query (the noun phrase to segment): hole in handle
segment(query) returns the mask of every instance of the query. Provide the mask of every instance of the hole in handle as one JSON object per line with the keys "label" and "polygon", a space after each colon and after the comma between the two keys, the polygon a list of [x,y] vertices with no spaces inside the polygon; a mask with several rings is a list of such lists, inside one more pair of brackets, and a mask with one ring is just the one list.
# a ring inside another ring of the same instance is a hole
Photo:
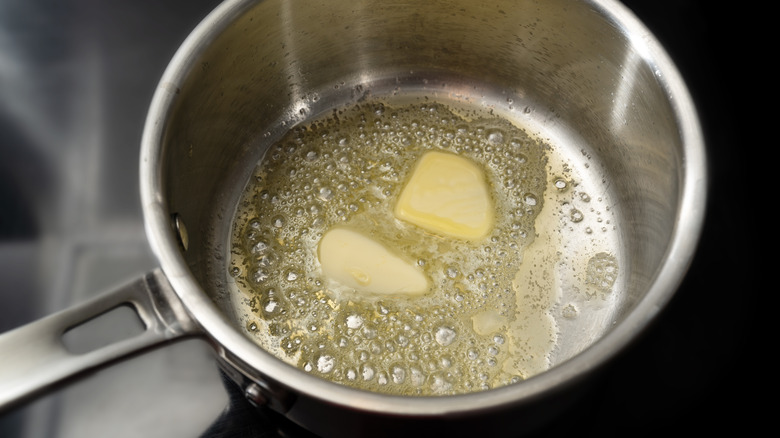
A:
{"label": "hole in handle", "polygon": [[89,320],[67,330],[62,337],[63,344],[68,351],[73,354],[85,354],[114,343],[140,335],[145,331],[145,325],[131,304],[123,304],[105,312]]}

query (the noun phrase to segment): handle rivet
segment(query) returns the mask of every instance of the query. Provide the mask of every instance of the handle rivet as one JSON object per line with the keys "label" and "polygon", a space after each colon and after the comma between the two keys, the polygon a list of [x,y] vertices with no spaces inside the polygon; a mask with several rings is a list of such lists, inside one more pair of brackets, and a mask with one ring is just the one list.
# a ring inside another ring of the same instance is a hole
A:
{"label": "handle rivet", "polygon": [[178,238],[178,240],[181,246],[185,251],[188,249],[189,241],[187,230],[179,214],[177,213],[172,215],[173,226]]}
{"label": "handle rivet", "polygon": [[244,394],[247,400],[255,407],[260,407],[265,405],[268,403],[268,399],[264,393],[261,387],[256,383],[251,383],[246,386]]}

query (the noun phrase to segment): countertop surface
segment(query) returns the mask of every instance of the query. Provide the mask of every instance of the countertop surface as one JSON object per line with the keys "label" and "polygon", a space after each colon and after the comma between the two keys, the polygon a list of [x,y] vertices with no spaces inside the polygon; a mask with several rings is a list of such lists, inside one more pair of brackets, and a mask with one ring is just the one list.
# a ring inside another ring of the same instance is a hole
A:
{"label": "countertop surface", "polygon": [[[156,266],[145,239],[138,196],[138,147],[145,115],[154,89],[171,56],[194,26],[219,3],[215,0],[166,0],[153,2],[80,0],[0,0],[0,333],[80,301]],[[708,215],[697,255],[678,293],[643,337],[609,364],[583,396],[533,436],[581,435],[616,436],[649,436],[680,428],[696,430],[734,426],[744,429],[759,423],[752,379],[760,375],[758,352],[751,347],[761,334],[756,324],[761,305],[752,268],[759,258],[751,238],[757,216],[770,214],[745,207],[749,185],[746,153],[755,147],[747,142],[744,112],[751,107],[742,71],[752,62],[743,52],[723,49],[745,34],[738,29],[743,19],[706,1],[631,1],[624,2],[656,34],[682,72],[699,110],[706,137],[711,181]],[[294,436],[306,434],[266,416],[247,423],[243,405],[232,405],[208,345],[194,339],[147,353],[89,376],[0,415],[0,437],[90,437]],[[3,351],[0,360],[14,353]]]}

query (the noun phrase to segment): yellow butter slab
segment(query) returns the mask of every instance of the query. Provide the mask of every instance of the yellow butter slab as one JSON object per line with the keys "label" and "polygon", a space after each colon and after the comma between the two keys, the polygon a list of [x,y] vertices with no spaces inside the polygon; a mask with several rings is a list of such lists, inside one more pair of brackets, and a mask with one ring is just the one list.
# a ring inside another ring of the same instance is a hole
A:
{"label": "yellow butter slab", "polygon": [[337,227],[327,231],[320,240],[318,251],[319,260],[324,275],[339,284],[360,292],[389,295],[391,294],[420,295],[428,292],[430,286],[427,277],[414,265],[406,261],[378,242],[359,232],[348,228]]}
{"label": "yellow butter slab", "polygon": [[447,152],[429,151],[418,160],[406,185],[403,189],[393,211],[397,218],[411,223],[437,234],[463,239],[474,240],[483,238],[493,229],[495,218],[493,205],[484,173],[480,167],[468,159]]}

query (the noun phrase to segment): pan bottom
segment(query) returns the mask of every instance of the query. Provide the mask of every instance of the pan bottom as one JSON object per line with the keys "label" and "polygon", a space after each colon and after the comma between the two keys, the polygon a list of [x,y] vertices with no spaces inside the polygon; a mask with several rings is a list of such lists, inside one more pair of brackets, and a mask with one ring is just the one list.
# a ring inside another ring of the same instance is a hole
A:
{"label": "pan bottom", "polygon": [[[477,391],[518,382],[548,369],[587,348],[610,328],[622,303],[624,253],[620,240],[620,214],[603,167],[590,147],[550,111],[519,98],[495,98],[440,92],[428,82],[422,87],[379,93],[377,87],[363,88],[359,101],[318,112],[301,120],[283,137],[268,146],[247,184],[233,221],[231,243],[223,273],[231,299],[229,306],[245,333],[274,355],[308,372],[339,383],[380,392],[411,395],[441,395]],[[497,212],[494,232],[480,241],[448,239],[405,223],[391,213],[417,159],[428,150],[444,151],[472,160],[484,169]],[[316,249],[323,234],[334,226],[352,227],[406,258],[432,281],[433,291],[421,297],[385,296],[355,293],[324,277]],[[297,114],[308,115],[303,104]]]}

